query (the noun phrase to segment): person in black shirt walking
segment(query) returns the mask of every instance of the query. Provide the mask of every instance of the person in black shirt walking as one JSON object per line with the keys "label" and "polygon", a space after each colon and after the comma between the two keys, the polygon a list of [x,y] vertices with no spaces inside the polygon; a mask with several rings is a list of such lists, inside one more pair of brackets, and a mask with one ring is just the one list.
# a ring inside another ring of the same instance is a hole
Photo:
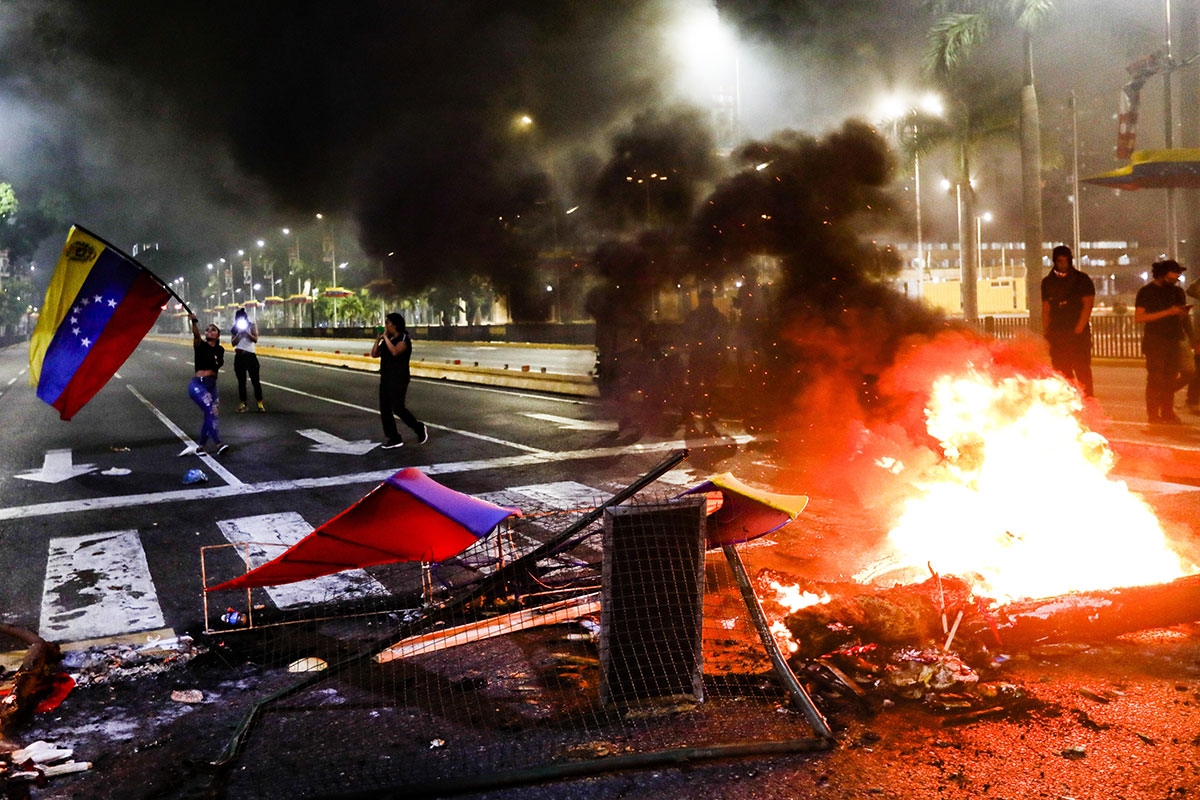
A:
{"label": "person in black shirt walking", "polygon": [[380,359],[380,373],[379,404],[381,420],[386,439],[382,447],[388,449],[402,447],[403,443],[396,426],[395,415],[417,435],[419,444],[428,441],[428,429],[406,408],[406,395],[410,380],[411,339],[406,329],[404,316],[394,312],[386,315],[384,333],[378,337],[372,348],[371,357]]}

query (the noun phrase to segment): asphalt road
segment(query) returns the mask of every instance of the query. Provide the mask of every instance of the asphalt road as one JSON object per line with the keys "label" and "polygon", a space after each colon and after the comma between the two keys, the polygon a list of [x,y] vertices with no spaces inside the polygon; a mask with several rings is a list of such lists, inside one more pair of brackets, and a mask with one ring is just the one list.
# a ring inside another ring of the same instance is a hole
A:
{"label": "asphalt road", "polygon": [[[477,495],[500,493],[543,507],[574,507],[626,485],[676,447],[689,446],[693,455],[662,481],[665,487],[687,486],[721,470],[768,483],[774,468],[770,454],[727,419],[727,437],[681,440],[646,437],[633,444],[616,439],[615,424],[591,401],[435,381],[414,381],[409,405],[432,429],[429,443],[382,451],[373,373],[263,358],[267,414],[237,414],[231,369],[223,375],[222,436],[232,447],[219,458],[182,455],[199,426],[200,413],[186,396],[191,351],[182,343],[145,343],[100,394],[68,424],[26,386],[24,347],[0,349],[0,412],[5,440],[0,456],[0,620],[65,643],[105,637],[134,640],[202,629],[201,550],[263,534],[268,527],[305,530],[333,517],[401,467],[415,466],[451,488]],[[570,794],[581,797],[850,797],[1106,796],[1107,776],[1121,771],[1122,797],[1161,797],[1200,786],[1190,749],[1196,723],[1178,701],[1200,695],[1191,650],[1149,656],[1149,646],[1139,642],[1095,662],[1055,667],[1056,703],[1071,705],[1070,686],[1109,681],[1128,696],[1124,731],[1154,729],[1159,746],[1149,768],[1145,742],[1130,734],[1126,745],[1098,736],[1094,749],[1106,750],[1103,770],[1095,759],[1066,774],[1060,751],[1079,737],[1066,725],[976,727],[960,733],[939,733],[918,711],[898,709],[877,719],[839,718],[840,747],[826,758],[799,757],[622,775],[572,786]],[[225,699],[188,718],[162,696],[163,685],[136,683],[79,694],[57,714],[39,721],[33,732],[74,742],[82,758],[100,759],[92,774],[56,779],[35,798],[198,797],[175,785],[181,756],[212,756],[261,689],[226,690]],[[1098,365],[1097,392],[1105,433],[1115,441],[1184,453],[1200,452],[1200,424],[1169,428],[1141,422],[1141,369]],[[844,505],[815,497],[804,524],[815,558],[835,559],[842,546],[837,537],[851,531]],[[1193,484],[1141,473],[1130,483],[1145,490],[1178,525],[1188,525],[1200,504]],[[481,794],[506,798],[562,797],[562,785]],[[1020,665],[1021,677],[1035,684],[1051,669],[1041,661]],[[1005,737],[1020,738],[1022,758],[1042,780],[1007,755]],[[234,662],[221,674],[222,686],[238,686],[244,675]],[[203,469],[208,482],[185,486],[183,478],[190,469]],[[113,737],[112,724],[146,728]]]}
{"label": "asphalt road", "polygon": [[[563,503],[577,502],[563,484],[568,480],[577,496],[607,494],[626,484],[681,443],[653,439],[626,446],[615,441],[616,424],[599,418],[597,405],[589,401],[434,381],[415,381],[409,395],[410,408],[428,424],[432,438],[423,446],[411,441],[399,450],[384,450],[376,405],[377,377],[374,373],[263,358],[262,375],[267,413],[236,414],[236,392],[228,365],[222,376],[221,435],[231,448],[219,457],[180,455],[193,445],[201,415],[185,393],[191,370],[191,350],[181,345],[146,342],[103,390],[68,423],[25,386],[26,351],[21,346],[0,350],[0,417],[4,419],[5,445],[0,451],[0,560],[8,577],[0,585],[0,620],[67,642],[158,628],[189,631],[200,621],[200,549],[229,542],[226,534],[242,520],[270,514],[290,514],[298,525],[315,526],[344,510],[399,468],[415,465],[449,487],[473,494],[553,484],[565,493]],[[97,567],[83,551],[66,570],[104,569],[113,589],[83,609],[77,587],[64,608],[65,588],[47,583],[47,565],[62,548],[99,535],[121,542],[119,564]],[[122,587],[156,586],[156,600],[122,606]],[[193,469],[203,470],[208,481],[185,486],[184,478]],[[57,615],[71,620],[51,636],[47,626]],[[123,569],[130,559],[146,566],[138,572]]]}
{"label": "asphalt road", "polygon": [[[390,451],[380,449],[381,431],[375,406],[376,376],[369,372],[263,358],[267,413],[235,414],[236,394],[231,373],[223,376],[222,436],[231,448],[221,457],[182,455],[194,442],[201,415],[185,394],[191,371],[190,350],[181,344],[146,342],[74,420],[65,423],[26,386],[24,347],[0,349],[0,417],[4,422],[5,447],[0,448],[0,559],[8,579],[0,583],[0,621],[38,632],[55,641],[68,642],[160,630],[165,633],[193,630],[202,622],[200,548],[228,544],[256,524],[241,521],[283,514],[298,528],[313,527],[343,511],[397,469],[414,465],[452,488],[475,494],[554,485],[568,508],[582,496],[601,496],[624,487],[674,447],[692,445],[696,454],[669,479],[684,486],[750,455],[749,438],[680,440],[647,438],[631,444],[617,440],[616,426],[594,401],[435,381],[415,381],[409,405],[430,426],[431,441]],[[1125,366],[1097,366],[1097,391],[1104,433],[1115,441],[1191,453],[1200,451],[1200,423],[1174,428],[1141,423],[1142,370]],[[97,535],[113,541],[118,565],[93,563],[94,552],[82,551],[66,562],[62,551]],[[112,591],[81,595],[70,577],[82,570],[99,571]],[[128,604],[129,586],[145,587],[152,599]],[[204,471],[206,482],[188,485],[182,481],[194,468]],[[565,352],[555,348],[511,348],[537,356]],[[724,428],[736,436],[738,422],[729,420]],[[1145,474],[1130,477],[1135,487]]]}

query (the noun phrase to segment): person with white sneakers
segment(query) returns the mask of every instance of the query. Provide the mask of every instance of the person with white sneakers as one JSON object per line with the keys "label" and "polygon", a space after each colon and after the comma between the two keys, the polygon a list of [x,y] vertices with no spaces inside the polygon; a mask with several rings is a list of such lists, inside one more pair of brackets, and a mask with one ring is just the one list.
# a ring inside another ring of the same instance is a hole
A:
{"label": "person with white sneakers", "polygon": [[424,444],[429,438],[428,430],[406,406],[406,397],[410,379],[411,337],[407,331],[404,318],[401,314],[395,312],[386,314],[384,332],[378,336],[372,348],[371,357],[380,359],[380,373],[379,404],[381,420],[385,435],[384,450],[404,446],[396,426],[395,416],[399,416],[402,422],[416,433],[419,443]]}

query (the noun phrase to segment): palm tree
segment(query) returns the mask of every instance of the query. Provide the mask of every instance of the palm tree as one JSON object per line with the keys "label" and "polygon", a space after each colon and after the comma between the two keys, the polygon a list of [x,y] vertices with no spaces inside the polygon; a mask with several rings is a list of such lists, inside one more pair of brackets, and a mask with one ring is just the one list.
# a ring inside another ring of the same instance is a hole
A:
{"label": "palm tree", "polygon": [[1032,33],[1055,9],[1054,0],[929,0],[928,5],[935,14],[935,23],[930,32],[930,47],[926,56],[926,68],[936,76],[947,80],[990,34],[994,25],[1014,27],[1023,35],[1024,71],[1021,90],[1020,121],[1027,300],[1032,330],[1041,330],[1040,282],[1036,279],[1042,263],[1042,222],[1040,121],[1033,71]]}

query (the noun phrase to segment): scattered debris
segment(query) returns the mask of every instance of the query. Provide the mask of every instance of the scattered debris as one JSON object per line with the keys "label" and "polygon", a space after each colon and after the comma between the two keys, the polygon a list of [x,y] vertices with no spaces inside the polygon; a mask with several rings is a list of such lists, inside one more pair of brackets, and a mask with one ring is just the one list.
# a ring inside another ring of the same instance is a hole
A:
{"label": "scattered debris", "polygon": [[1107,704],[1111,702],[1111,699],[1084,687],[1080,687],[1077,691],[1081,696],[1102,704]]}
{"label": "scattered debris", "polygon": [[890,684],[899,689],[901,696],[911,699],[921,699],[928,691],[942,691],[976,684],[979,676],[955,654],[932,650],[920,650],[912,648],[906,648],[894,654],[887,670],[887,677]]}
{"label": "scattered debris", "polygon": [[203,470],[196,468],[192,468],[186,473],[182,481],[183,484],[188,485],[199,483],[208,482],[208,475]]}
{"label": "scattered debris", "polygon": [[1086,758],[1087,754],[1085,746],[1077,745],[1065,749],[1061,751],[1060,755],[1065,758],[1070,759],[1081,759]]}
{"label": "scattered debris", "polygon": [[315,672],[327,669],[328,664],[325,660],[315,657],[306,657],[293,661],[288,667],[288,671],[293,673],[302,672]]}
{"label": "scattered debris", "polygon": [[63,666],[72,672],[76,683],[81,687],[100,684],[109,684],[124,680],[148,677],[179,668],[204,652],[204,648],[195,646],[191,638],[186,636],[180,636],[167,640],[152,641],[144,644],[119,643],[81,650],[67,652],[63,658]]}
{"label": "scattered debris", "polygon": [[236,627],[245,624],[247,620],[246,615],[231,607],[229,607],[226,612],[220,617],[221,621],[228,625]]}
{"label": "scattered debris", "polygon": [[198,704],[204,701],[203,693],[199,690],[193,689],[188,690],[175,690],[171,692],[171,699],[176,702],[188,704]]}
{"label": "scattered debris", "polygon": [[108,476],[122,476],[131,474],[131,470],[127,468],[113,467],[102,471],[100,474]]}
{"label": "scattered debris", "polygon": [[6,797],[29,797],[27,784],[43,785],[48,778],[90,770],[91,762],[77,762],[69,759],[73,754],[73,749],[59,748],[43,740],[38,740],[23,748],[0,754],[0,788]]}
{"label": "scattered debris", "polygon": [[62,654],[58,646],[29,631],[0,623],[0,633],[26,643],[28,648],[20,666],[13,675],[0,682],[0,736],[29,719],[38,704],[56,688],[56,676],[61,675]]}

